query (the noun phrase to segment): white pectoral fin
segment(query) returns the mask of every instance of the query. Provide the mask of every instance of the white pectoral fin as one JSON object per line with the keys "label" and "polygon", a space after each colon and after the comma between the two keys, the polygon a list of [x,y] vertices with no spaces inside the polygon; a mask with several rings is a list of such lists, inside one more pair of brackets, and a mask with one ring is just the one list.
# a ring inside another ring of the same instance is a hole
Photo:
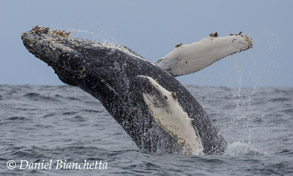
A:
{"label": "white pectoral fin", "polygon": [[148,84],[153,87],[153,89],[157,94],[150,93],[152,92],[147,93],[143,93],[143,98],[147,106],[149,111],[152,115],[154,119],[162,129],[175,139],[177,140],[178,145],[181,149],[182,153],[188,155],[188,154],[201,155],[203,154],[203,148],[200,139],[197,135],[192,124],[192,119],[188,115],[182,108],[178,101],[178,98],[174,92],[170,92],[157,83],[155,80],[150,77],[144,76],[139,76],[149,81]]}
{"label": "white pectoral fin", "polygon": [[227,56],[232,55],[232,54],[246,50],[252,47],[252,40],[246,35],[240,34],[242,33],[236,34],[231,34],[227,36],[223,37],[217,37],[217,33],[213,33],[215,34],[210,34],[210,37],[202,39],[198,42],[196,42],[189,44],[178,44],[175,49],[161,59],[155,62],[156,65],[162,69],[167,71],[174,76],[178,76],[196,72]]}

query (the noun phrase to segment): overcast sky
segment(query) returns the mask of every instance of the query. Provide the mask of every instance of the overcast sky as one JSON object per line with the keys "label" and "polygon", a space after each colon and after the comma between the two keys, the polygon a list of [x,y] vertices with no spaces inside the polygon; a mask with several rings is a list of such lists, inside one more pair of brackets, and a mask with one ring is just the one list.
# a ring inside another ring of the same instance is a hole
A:
{"label": "overcast sky", "polygon": [[230,56],[196,73],[177,78],[185,84],[216,86],[231,86],[236,87],[240,85],[247,87],[274,86],[288,86],[293,87],[293,49],[291,41],[293,40],[293,1],[287,0],[244,0],[240,1],[232,0],[197,1],[193,0],[147,0],[143,1],[135,0],[100,0],[92,1],[84,0],[80,1],[50,0],[46,1],[36,0],[0,0],[1,37],[0,44],[0,84],[11,84],[58,85],[62,84],[51,68],[28,52],[23,45],[20,37],[22,33],[29,30],[34,26],[39,25],[49,27],[53,29],[65,29],[72,32],[71,36],[85,38],[98,41],[114,43],[124,45],[132,49],[150,61],[155,61],[170,52],[177,43],[192,43],[206,37],[212,32],[218,32],[221,37],[231,33],[237,33],[241,31],[253,38],[254,46],[250,50]]}

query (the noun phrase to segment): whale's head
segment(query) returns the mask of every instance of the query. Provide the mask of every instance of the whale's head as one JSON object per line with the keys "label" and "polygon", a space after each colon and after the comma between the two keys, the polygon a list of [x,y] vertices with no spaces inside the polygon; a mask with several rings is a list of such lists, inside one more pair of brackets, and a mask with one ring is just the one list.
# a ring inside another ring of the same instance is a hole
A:
{"label": "whale's head", "polygon": [[22,34],[21,38],[25,47],[34,55],[46,63],[54,69],[60,80],[67,84],[72,85],[77,85],[75,80],[80,77],[82,77],[82,73],[84,72],[83,61],[84,63],[86,58],[86,53],[84,45],[78,45],[83,41],[74,40],[69,37],[70,32],[60,31],[52,31],[48,28],[36,26],[31,30]]}
{"label": "whale's head", "polygon": [[111,79],[120,75],[123,64],[123,59],[132,57],[137,58],[143,58],[126,47],[116,45],[106,44],[88,40],[69,37],[70,32],[67,32],[58,30],[52,31],[48,28],[36,26],[30,31],[23,33],[21,37],[26,48],[35,56],[45,62],[54,69],[60,80],[69,85],[84,87],[90,87],[88,86],[82,86],[82,84],[96,84],[90,86],[92,87],[101,86],[106,84],[110,85]]}

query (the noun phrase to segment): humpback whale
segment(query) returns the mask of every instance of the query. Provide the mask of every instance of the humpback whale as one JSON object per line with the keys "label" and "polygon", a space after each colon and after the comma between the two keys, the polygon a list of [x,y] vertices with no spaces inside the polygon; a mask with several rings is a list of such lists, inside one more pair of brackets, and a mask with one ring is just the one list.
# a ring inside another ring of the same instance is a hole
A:
{"label": "humpback whale", "polygon": [[60,80],[66,84],[79,87],[99,100],[110,114],[124,129],[142,151],[164,153],[174,153],[190,155],[215,154],[222,154],[228,144],[212,124],[206,112],[191,94],[175,77],[195,72],[202,69],[226,56],[252,48],[252,42],[249,37],[240,33],[221,37],[216,33],[212,34],[207,38],[191,44],[177,44],[174,50],[154,63],[148,61],[138,54],[127,47],[111,44],[101,43],[83,39],[70,37],[70,32],[55,30],[51,32],[49,28],[37,26],[31,30],[23,33],[21,37],[24,45],[32,54],[52,67]]}

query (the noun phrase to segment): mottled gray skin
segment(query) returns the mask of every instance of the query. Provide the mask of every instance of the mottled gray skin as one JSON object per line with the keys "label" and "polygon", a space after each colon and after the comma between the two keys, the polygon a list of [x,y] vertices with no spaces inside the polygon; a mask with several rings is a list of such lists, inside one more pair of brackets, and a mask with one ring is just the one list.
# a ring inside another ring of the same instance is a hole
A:
{"label": "mottled gray skin", "polygon": [[190,118],[194,119],[193,126],[203,145],[203,152],[207,154],[219,154],[223,152],[227,144],[222,137],[211,123],[209,117],[200,105],[184,86],[168,73],[149,62],[143,59],[137,54],[132,51],[125,52],[120,49],[109,48],[104,44],[82,39],[70,38],[68,33],[57,31],[50,32],[48,28],[39,27],[37,26],[30,31],[23,33],[22,38],[25,47],[33,54],[45,62],[54,69],[59,78],[65,83],[70,85],[79,87],[99,100],[107,110],[125,130],[141,150],[152,152],[175,153],[181,153],[180,146],[178,146],[176,138],[175,140],[157,124],[148,110],[142,95],[145,92],[156,94],[156,90],[146,78],[137,76],[140,75],[151,77],[167,90],[176,93],[179,103]]}

